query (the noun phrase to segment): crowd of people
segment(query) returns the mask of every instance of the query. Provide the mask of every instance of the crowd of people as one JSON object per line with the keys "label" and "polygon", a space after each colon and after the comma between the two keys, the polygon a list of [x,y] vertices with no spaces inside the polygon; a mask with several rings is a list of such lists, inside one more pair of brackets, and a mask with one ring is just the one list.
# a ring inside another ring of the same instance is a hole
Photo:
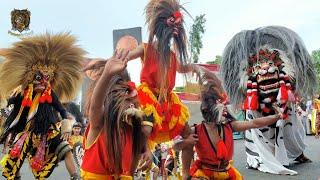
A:
{"label": "crowd of people", "polygon": [[[83,179],[88,180],[131,179],[135,176],[155,179],[160,175],[165,179],[224,179],[239,180],[244,178],[232,164],[234,151],[233,132],[245,131],[245,142],[248,167],[273,174],[294,175],[298,172],[288,168],[292,162],[303,163],[312,161],[304,155],[305,146],[303,122],[297,117],[304,116],[296,103],[315,96],[317,80],[312,61],[300,37],[290,29],[279,26],[270,26],[238,32],[226,46],[222,58],[220,78],[202,67],[189,62],[183,12],[188,12],[177,0],[150,0],[145,9],[149,38],[147,43],[143,43],[133,50],[118,49],[107,61],[103,60],[84,66],[85,52],[76,42],[76,38],[67,33],[38,35],[24,38],[2,51],[0,55],[5,60],[1,62],[0,81],[0,101],[7,101],[8,111],[4,110],[4,117],[1,121],[0,143],[4,144],[2,164],[2,175],[8,179],[21,179],[19,171],[26,158],[36,179],[44,179],[49,177],[59,162],[64,161],[71,180]],[[176,72],[181,73],[193,73],[197,75],[201,89],[201,105],[199,110],[202,115],[201,123],[192,126],[188,125],[189,111],[174,91]],[[79,112],[72,108],[73,104],[64,104],[73,100],[81,84],[82,74],[88,70],[95,71],[98,77],[93,81],[87,93],[84,115],[89,122],[84,122]],[[131,80],[126,68],[128,61],[141,59],[140,85],[136,86]],[[240,109],[244,111],[246,121],[238,121],[234,112]],[[315,119],[314,133],[319,132],[319,122]]]}

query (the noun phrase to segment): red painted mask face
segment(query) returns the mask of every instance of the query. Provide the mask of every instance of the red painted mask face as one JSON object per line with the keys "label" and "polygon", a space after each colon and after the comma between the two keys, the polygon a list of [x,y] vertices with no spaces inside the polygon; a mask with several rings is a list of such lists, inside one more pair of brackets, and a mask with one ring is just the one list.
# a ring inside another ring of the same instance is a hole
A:
{"label": "red painted mask face", "polygon": [[136,108],[139,107],[137,96],[138,94],[135,83],[131,81],[129,81],[127,82],[128,88],[126,92],[126,95],[128,95],[131,102],[130,103],[130,107]]}
{"label": "red painted mask face", "polygon": [[180,31],[180,27],[182,26],[182,14],[178,11],[176,12],[171,16],[167,18],[166,22],[169,27],[173,28],[173,33],[175,36],[179,36],[178,35]]}
{"label": "red painted mask face", "polygon": [[39,71],[35,73],[33,82],[34,86],[34,91],[38,92],[39,93],[43,92],[48,85],[49,83],[50,77],[51,76],[45,73],[43,73]]}
{"label": "red painted mask face", "polygon": [[279,70],[277,66],[275,66],[274,62],[271,60],[260,60],[255,64],[253,68],[257,78],[259,92],[263,92],[263,94],[268,94],[272,92],[277,92],[277,90],[279,87]]}

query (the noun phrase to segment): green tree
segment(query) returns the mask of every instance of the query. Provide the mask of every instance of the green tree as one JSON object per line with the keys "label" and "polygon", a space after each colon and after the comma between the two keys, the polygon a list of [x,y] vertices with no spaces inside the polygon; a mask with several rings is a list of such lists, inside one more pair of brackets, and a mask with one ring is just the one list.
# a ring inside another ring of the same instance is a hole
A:
{"label": "green tree", "polygon": [[222,60],[222,56],[218,55],[216,55],[215,60],[215,64],[221,65]]}
{"label": "green tree", "polygon": [[191,58],[194,63],[198,63],[200,51],[203,46],[202,41],[202,37],[205,31],[205,24],[206,20],[205,18],[205,14],[201,14],[203,15],[196,16],[194,23],[191,28],[189,40],[190,51]]}
{"label": "green tree", "polygon": [[184,92],[185,91],[185,87],[175,87],[175,91],[178,92]]}
{"label": "green tree", "polygon": [[218,55],[216,55],[215,60],[206,62],[208,64],[216,64],[221,65],[222,60],[222,56]]}
{"label": "green tree", "polygon": [[207,61],[206,64],[215,64],[215,63],[214,59],[213,61]]}

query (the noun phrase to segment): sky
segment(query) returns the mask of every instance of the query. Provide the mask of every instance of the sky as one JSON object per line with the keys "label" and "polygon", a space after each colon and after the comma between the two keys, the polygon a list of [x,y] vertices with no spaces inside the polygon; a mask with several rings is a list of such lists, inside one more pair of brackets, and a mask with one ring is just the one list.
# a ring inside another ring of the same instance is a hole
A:
{"label": "sky", "polygon": [[[0,48],[6,48],[19,39],[7,33],[11,28],[10,13],[14,8],[19,9],[23,9],[28,8],[31,12],[31,20],[30,29],[35,34],[50,32],[54,33],[63,32],[69,32],[77,37],[79,45],[88,52],[88,57],[99,57],[106,58],[112,56],[113,46],[112,30],[135,27],[142,27],[142,33],[143,41],[147,41],[147,29],[145,23],[144,8],[149,0],[92,0],[88,1],[72,0],[56,0],[52,1],[46,0],[0,0]],[[200,55],[200,62],[213,61],[216,55],[221,55],[225,46],[232,37],[234,35],[242,30],[253,29],[263,26],[272,25],[278,25],[285,26],[297,32],[303,39],[307,48],[310,52],[313,50],[320,49],[320,0],[271,0],[267,1],[257,0],[182,0],[180,1],[193,17],[202,14],[206,14],[205,34],[203,36],[203,48]],[[133,80],[139,82],[139,71],[141,66],[139,61],[129,62],[128,69]],[[192,20],[189,16],[185,15],[185,26],[188,32],[192,24]],[[182,75],[177,77],[177,85],[183,85]]]}

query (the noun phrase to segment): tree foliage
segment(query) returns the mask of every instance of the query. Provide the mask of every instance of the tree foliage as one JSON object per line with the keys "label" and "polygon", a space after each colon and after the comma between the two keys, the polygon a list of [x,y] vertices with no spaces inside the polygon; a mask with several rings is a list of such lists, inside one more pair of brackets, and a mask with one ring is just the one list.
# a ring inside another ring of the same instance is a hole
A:
{"label": "tree foliage", "polygon": [[201,14],[203,15],[196,16],[194,23],[191,28],[189,38],[190,53],[192,61],[195,63],[198,63],[200,51],[203,46],[202,41],[202,37],[205,31],[205,24],[206,20],[205,18],[205,14]]}
{"label": "tree foliage", "polygon": [[209,61],[205,63],[207,64],[216,64],[221,65],[222,60],[222,56],[218,55],[217,54],[215,58],[213,61]]}
{"label": "tree foliage", "polygon": [[314,64],[317,74],[317,78],[319,82],[320,80],[320,49],[312,51],[311,55],[314,62]]}

